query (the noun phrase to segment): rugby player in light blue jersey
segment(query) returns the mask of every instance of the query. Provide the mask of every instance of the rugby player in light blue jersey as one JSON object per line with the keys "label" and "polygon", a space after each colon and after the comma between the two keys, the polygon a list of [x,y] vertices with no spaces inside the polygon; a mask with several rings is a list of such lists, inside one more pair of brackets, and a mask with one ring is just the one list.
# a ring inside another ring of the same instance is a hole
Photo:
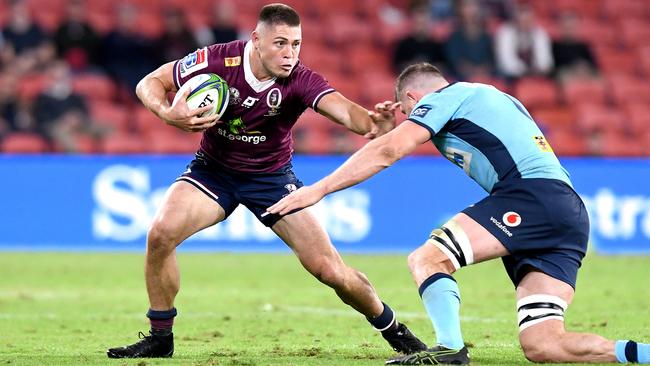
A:
{"label": "rugby player in light blue jersey", "polygon": [[487,197],[464,210],[432,233],[426,243],[409,255],[408,263],[437,336],[437,345],[423,352],[389,359],[386,364],[468,364],[470,359],[461,334],[459,317],[460,297],[457,283],[451,275],[461,267],[501,257],[507,272],[516,288],[519,340],[526,357],[532,362],[627,362],[650,363],[650,345],[626,340],[613,341],[594,334],[567,332],[564,325],[564,313],[574,296],[577,273],[587,249],[589,221],[583,202],[573,189],[568,173],[564,170],[529,113],[519,101],[489,85],[470,83],[448,83],[438,69],[428,63],[411,65],[399,76],[396,87],[397,103],[387,102],[376,105],[376,117],[394,121],[394,111],[400,106],[409,119],[389,133],[367,144],[333,173],[314,184],[297,190],[269,208],[269,212],[281,215],[316,203],[327,194],[352,186],[369,178],[411,152],[419,145],[432,141],[445,157],[461,168],[489,193]]}

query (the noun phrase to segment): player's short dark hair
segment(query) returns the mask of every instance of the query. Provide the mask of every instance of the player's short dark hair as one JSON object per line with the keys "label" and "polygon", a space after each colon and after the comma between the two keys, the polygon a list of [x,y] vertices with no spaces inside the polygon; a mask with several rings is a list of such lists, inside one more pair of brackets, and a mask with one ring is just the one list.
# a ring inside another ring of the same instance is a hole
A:
{"label": "player's short dark hair", "polygon": [[258,23],[264,23],[268,25],[283,24],[290,26],[300,26],[300,18],[298,14],[294,9],[287,5],[279,3],[267,4],[261,9],[258,20]]}
{"label": "player's short dark hair", "polygon": [[426,74],[433,76],[439,77],[443,77],[441,71],[435,66],[428,63],[425,62],[413,64],[405,68],[400,74],[397,79],[395,91],[395,96],[397,101],[399,101],[401,95],[406,85],[417,77]]}

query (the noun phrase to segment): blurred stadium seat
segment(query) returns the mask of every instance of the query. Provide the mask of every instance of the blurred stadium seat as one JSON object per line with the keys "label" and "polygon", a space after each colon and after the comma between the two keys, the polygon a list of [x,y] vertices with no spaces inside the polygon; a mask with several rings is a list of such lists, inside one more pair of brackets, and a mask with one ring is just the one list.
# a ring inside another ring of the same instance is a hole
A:
{"label": "blurred stadium seat", "polygon": [[514,96],[518,99],[528,108],[533,109],[541,107],[554,107],[558,102],[558,96],[559,94],[557,85],[552,80],[541,78],[532,77],[530,78],[523,78],[517,82],[514,88]]}
{"label": "blurred stadium seat", "polygon": [[128,133],[114,133],[105,138],[102,142],[101,149],[104,153],[113,154],[132,154],[143,153],[147,151],[145,140],[140,136]]}
{"label": "blurred stadium seat", "polygon": [[75,75],[73,81],[73,88],[75,92],[82,95],[90,102],[99,100],[104,101],[109,101],[115,99],[116,87],[113,81],[107,76],[97,73],[84,73],[86,74]]}
{"label": "blurred stadium seat", "polygon": [[90,111],[92,118],[97,124],[109,126],[115,131],[122,132],[127,132],[131,130],[131,124],[129,118],[129,114],[126,107],[122,105],[104,101],[95,101],[90,103]]}
{"label": "blurred stadium seat", "polygon": [[17,132],[10,134],[0,141],[0,150],[4,153],[43,153],[49,150],[50,146],[40,135],[32,133]]}
{"label": "blurred stadium seat", "polygon": [[562,87],[562,92],[564,100],[568,105],[572,106],[583,103],[590,103],[605,104],[607,101],[607,90],[604,82],[599,79],[573,79],[566,81]]}

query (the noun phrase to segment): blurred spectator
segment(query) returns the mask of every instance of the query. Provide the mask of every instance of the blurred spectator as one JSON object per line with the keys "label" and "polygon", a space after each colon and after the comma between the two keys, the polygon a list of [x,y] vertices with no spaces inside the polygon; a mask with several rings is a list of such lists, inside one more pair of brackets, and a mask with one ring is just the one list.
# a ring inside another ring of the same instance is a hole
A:
{"label": "blurred spectator", "polygon": [[39,131],[51,141],[54,145],[67,152],[79,152],[78,136],[86,136],[96,139],[100,138],[108,132],[103,128],[92,123],[89,116],[85,100],[80,95],[73,93],[71,76],[69,66],[63,61],[56,61],[47,69],[48,84],[43,92],[37,96],[33,108],[34,117]]}
{"label": "blurred spectator", "polygon": [[521,4],[515,9],[513,21],[505,23],[498,28],[495,37],[495,53],[497,68],[502,75],[508,78],[517,78],[532,75],[546,75],[552,71],[553,63],[551,41],[547,32],[536,23],[534,11],[529,5]]}
{"label": "blurred spectator", "polygon": [[561,35],[559,39],[553,42],[553,55],[555,63],[555,74],[559,79],[588,78],[595,76],[597,67],[590,45],[580,39],[577,16],[571,13],[563,13],[560,18],[560,29]]}
{"label": "blurred spectator", "polygon": [[512,12],[515,7],[515,0],[481,0],[482,9],[485,13],[483,18],[487,18],[489,17],[498,19],[502,21],[506,21],[512,19]]}
{"label": "blurred spectator", "polygon": [[199,46],[182,10],[175,8],[165,10],[163,22],[164,26],[163,33],[157,41],[156,49],[158,53],[158,58],[157,63],[162,64],[171,61],[183,58],[189,53],[195,51]]}
{"label": "blurred spectator", "polygon": [[86,20],[85,6],[83,0],[72,0],[68,3],[67,10],[67,18],[63,20],[57,29],[54,38],[57,49],[58,57],[66,60],[73,70],[84,70],[91,64],[96,65],[97,61],[96,57],[100,46],[100,40],[97,34],[90,24]]}
{"label": "blurred spectator", "polygon": [[213,13],[211,25],[205,27],[198,32],[197,33],[197,39],[200,46],[204,46],[221,43],[226,43],[238,39],[238,30],[236,26],[236,11],[233,3],[229,1],[222,1],[215,3],[213,9]]}
{"label": "blurred spectator", "polygon": [[33,120],[23,103],[21,103],[18,97],[18,83],[19,77],[18,72],[9,69],[0,75],[0,140],[7,134],[11,132],[33,130]]}
{"label": "blurred spectator", "polygon": [[429,3],[430,14],[433,19],[437,21],[442,21],[453,18],[454,14],[454,0],[430,0]]}
{"label": "blurred spectator", "polygon": [[397,42],[392,59],[393,68],[396,73],[400,73],[404,68],[411,64],[421,62],[428,62],[437,66],[441,66],[440,64],[444,63],[444,57],[441,45],[431,37],[431,18],[425,8],[414,8],[411,12],[410,20],[411,28],[411,33]]}
{"label": "blurred spectator", "polygon": [[493,73],[493,65],[492,40],[485,28],[485,24],[482,18],[480,5],[477,0],[463,0],[458,2],[457,12],[458,16],[456,27],[448,39],[445,45],[445,53],[450,72],[453,77],[460,80],[469,80],[477,76],[491,76]]}
{"label": "blurred spectator", "polygon": [[8,21],[4,29],[2,30],[4,42],[0,56],[2,59],[2,65],[10,65],[21,73],[30,71],[45,64],[53,58],[54,54],[54,48],[46,35],[37,24],[33,23],[27,3],[23,0],[9,0],[10,7],[8,17]]}
{"label": "blurred spectator", "polygon": [[153,70],[155,66],[155,59],[152,55],[153,49],[151,40],[144,38],[138,33],[137,10],[134,6],[126,3],[122,3],[117,8],[117,20],[115,29],[108,34],[103,43],[103,62],[106,69],[109,73],[122,88],[128,89],[128,93],[131,98],[135,98],[135,88],[140,79]]}

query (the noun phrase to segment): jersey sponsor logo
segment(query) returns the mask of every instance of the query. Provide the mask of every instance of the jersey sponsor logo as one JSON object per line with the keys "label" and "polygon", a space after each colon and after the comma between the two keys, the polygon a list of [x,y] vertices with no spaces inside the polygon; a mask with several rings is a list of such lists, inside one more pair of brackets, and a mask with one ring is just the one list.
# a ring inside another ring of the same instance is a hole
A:
{"label": "jersey sponsor logo", "polygon": [[273,88],[267,93],[266,102],[270,109],[265,116],[274,116],[279,114],[280,112],[279,110],[282,99],[282,95],[279,88]]}
{"label": "jersey sponsor logo", "polygon": [[248,96],[241,105],[245,107],[248,108],[254,107],[252,106],[259,100],[258,98],[254,98],[250,96]]}
{"label": "jersey sponsor logo", "polygon": [[248,131],[244,122],[241,117],[237,117],[226,122],[226,128],[219,127],[217,130],[218,134],[222,136],[231,141],[240,141],[256,145],[267,140],[266,136],[261,134],[261,131]]}
{"label": "jersey sponsor logo", "polygon": [[522,220],[520,215],[517,213],[513,211],[508,211],[510,212],[507,212],[503,215],[502,220],[505,225],[510,227],[514,227],[519,226]]}
{"label": "jersey sponsor logo", "polygon": [[412,110],[411,116],[416,117],[422,118],[426,116],[426,115],[431,109],[431,107],[427,106],[423,106],[419,107],[413,111]]}
{"label": "jersey sponsor logo", "polygon": [[179,64],[180,72],[180,77],[185,77],[197,71],[208,67],[208,53],[207,48],[199,49],[183,58]]}
{"label": "jersey sponsor logo", "polygon": [[240,66],[241,64],[241,56],[238,56],[234,57],[226,57],[224,60],[225,67],[231,67]]}
{"label": "jersey sponsor logo", "polygon": [[490,217],[490,221],[495,224],[495,226],[505,233],[508,237],[512,237],[513,235],[504,224],[499,221],[493,217]]}
{"label": "jersey sponsor logo", "polygon": [[536,136],[532,137],[534,138],[536,144],[539,148],[541,150],[547,152],[553,152],[552,147],[549,145],[544,136]]}

